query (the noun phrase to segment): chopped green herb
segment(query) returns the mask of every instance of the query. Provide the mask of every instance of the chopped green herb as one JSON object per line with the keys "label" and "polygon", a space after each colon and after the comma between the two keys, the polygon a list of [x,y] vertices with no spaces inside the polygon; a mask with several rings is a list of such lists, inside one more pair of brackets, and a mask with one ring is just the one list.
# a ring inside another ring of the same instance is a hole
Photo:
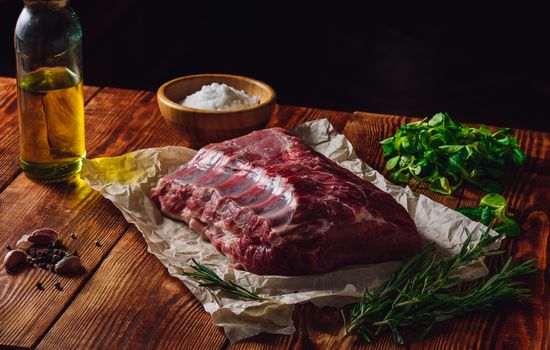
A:
{"label": "chopped green herb", "polygon": [[456,210],[473,220],[480,221],[487,226],[492,225],[495,231],[510,237],[514,237],[519,236],[521,232],[519,224],[512,218],[512,214],[508,210],[508,206],[506,200],[502,195],[495,193],[491,193],[484,196],[481,200],[478,208],[470,207],[461,207]]}
{"label": "chopped green herb", "polygon": [[380,142],[386,161],[386,168],[391,171],[390,180],[399,183],[407,183],[411,177],[419,181],[425,181],[429,183],[429,189],[435,192],[448,195],[455,191],[464,181],[471,183],[487,192],[500,192],[501,187],[500,181],[504,174],[504,167],[507,162],[512,162],[518,165],[524,164],[527,158],[524,152],[520,150],[516,138],[511,136],[513,132],[510,128],[501,129],[493,133],[486,127],[482,126],[478,128],[462,125],[456,122],[446,113],[438,113],[428,120],[423,120],[402,126],[395,135]]}

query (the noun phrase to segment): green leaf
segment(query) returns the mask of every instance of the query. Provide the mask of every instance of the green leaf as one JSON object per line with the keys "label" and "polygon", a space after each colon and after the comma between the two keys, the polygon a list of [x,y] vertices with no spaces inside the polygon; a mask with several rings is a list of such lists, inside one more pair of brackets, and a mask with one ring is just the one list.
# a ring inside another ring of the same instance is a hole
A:
{"label": "green leaf", "polygon": [[384,156],[388,156],[392,154],[396,151],[396,148],[394,143],[388,143],[390,144],[386,144],[382,145],[383,153],[384,151]]}
{"label": "green leaf", "polygon": [[[398,174],[394,175],[394,181],[404,183],[406,178],[413,176],[422,181],[430,182],[430,188],[439,193],[449,194],[456,190],[463,181],[467,181],[487,192],[501,192],[501,184],[506,164],[510,162],[520,165],[524,164],[527,158],[518,146],[517,139],[511,136],[513,131],[509,129],[502,129],[494,133],[484,126],[477,127],[463,126],[456,122],[446,113],[437,113],[428,120],[424,119],[401,127],[397,131],[395,135],[380,142],[385,158],[388,162],[387,169],[393,170],[401,168]],[[441,181],[441,176],[447,179],[448,185]]]}
{"label": "green leaf", "polygon": [[448,169],[451,173],[455,173],[460,176],[463,177],[468,177],[469,173],[467,169],[466,170],[467,163],[462,158],[460,154],[454,154],[448,158]]}
{"label": "green leaf", "polygon": [[422,171],[422,166],[419,164],[411,164],[409,167],[410,172],[415,176],[419,176]]}
{"label": "green leaf", "polygon": [[418,139],[420,144],[425,148],[429,148],[430,132],[426,130],[422,130],[418,135]]}
{"label": "green leaf", "polygon": [[506,220],[502,223],[494,227],[494,230],[499,233],[505,234],[507,236],[512,237],[516,237],[520,235],[521,233],[521,229],[518,223],[514,220],[510,218],[506,218]]}
{"label": "green leaf", "polygon": [[466,145],[441,145],[443,146],[439,146],[438,148],[448,153],[455,153],[460,151],[466,147]]}
{"label": "green leaf", "polygon": [[393,143],[394,141],[394,137],[392,137],[394,136],[390,137],[381,141],[380,140],[380,144],[384,145]]}
{"label": "green leaf", "polygon": [[397,165],[401,156],[395,156],[389,159],[388,160],[386,164],[386,169],[391,170]]}
{"label": "green leaf", "polygon": [[491,208],[493,216],[495,217],[498,222],[503,222],[507,220],[508,210],[506,199],[501,195],[497,193],[490,193],[483,197],[480,202],[480,207],[482,208],[487,207]]}
{"label": "green leaf", "polygon": [[429,144],[430,146],[436,148],[445,144],[446,142],[445,136],[442,134],[435,134],[431,136],[430,135]]}
{"label": "green leaf", "polygon": [[508,211],[508,206],[505,198],[501,195],[497,193],[491,193],[486,195],[481,199],[479,208],[474,208],[468,207],[458,208],[457,210],[473,220],[479,220],[487,226],[493,224],[495,231],[508,236],[513,237],[519,236],[521,232],[519,224],[508,216],[512,216]]}
{"label": "green leaf", "polygon": [[412,145],[408,137],[404,137],[400,138],[400,147],[404,152],[408,153],[412,151]]}
{"label": "green leaf", "polygon": [[485,126],[481,125],[476,131],[478,133],[485,136],[492,136],[492,134],[490,130]]}
{"label": "green leaf", "polygon": [[463,207],[455,209],[457,210],[457,211],[466,216],[472,220],[476,220],[476,221],[481,219],[482,210],[481,208],[469,207]]}
{"label": "green leaf", "polygon": [[450,129],[455,129],[460,128],[460,125],[453,120],[448,113],[443,113],[444,117],[443,123],[445,127],[449,128]]}
{"label": "green leaf", "polygon": [[526,154],[521,150],[518,148],[514,148],[513,153],[513,159],[514,163],[518,165],[522,165],[526,163],[527,158]]}
{"label": "green leaf", "polygon": [[452,192],[451,186],[449,183],[448,179],[442,176],[437,179],[437,180],[429,184],[429,189],[435,192],[445,195],[450,195]]}
{"label": "green leaf", "polygon": [[405,168],[409,166],[413,161],[414,163],[415,158],[414,156],[404,155],[403,154],[400,158],[399,163],[398,163],[401,168]]}
{"label": "green leaf", "polygon": [[392,173],[390,176],[390,181],[392,181],[398,183],[408,183],[408,179],[409,179],[407,175],[400,171],[399,171]]}
{"label": "green leaf", "polygon": [[482,207],[481,218],[481,222],[486,226],[490,226],[492,223],[494,219],[494,215],[490,207],[484,207],[483,209]]}
{"label": "green leaf", "polygon": [[501,195],[497,193],[489,193],[482,198],[480,202],[480,206],[482,207],[487,206],[491,208],[495,209],[503,207],[506,207],[506,199]]}
{"label": "green leaf", "polygon": [[433,127],[436,126],[437,126],[443,123],[445,115],[443,114],[445,113],[437,113],[428,121],[428,125]]}

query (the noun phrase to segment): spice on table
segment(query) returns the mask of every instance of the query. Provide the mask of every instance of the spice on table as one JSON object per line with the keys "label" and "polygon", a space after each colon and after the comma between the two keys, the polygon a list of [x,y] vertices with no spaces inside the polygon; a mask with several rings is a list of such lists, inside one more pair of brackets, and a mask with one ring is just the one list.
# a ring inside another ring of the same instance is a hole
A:
{"label": "spice on table", "polygon": [[97,240],[96,239],[95,244],[97,247],[101,247],[101,243]]}
{"label": "spice on table", "polygon": [[77,273],[81,271],[83,266],[79,257],[74,255],[72,256],[67,256],[63,257],[60,261],[55,264],[55,272],[61,275],[68,275]]}
{"label": "spice on table", "polygon": [[206,110],[214,110],[218,111],[225,110],[232,110],[245,108],[258,105],[260,101],[257,97],[248,95],[245,91],[239,90],[225,84],[214,83],[202,86],[200,90],[186,97],[181,103],[184,106],[197,109]]}
{"label": "spice on table", "polygon": [[37,289],[42,290],[44,289],[43,284],[41,282],[37,282],[35,286],[36,286]]}
{"label": "spice on table", "polygon": [[28,241],[28,238],[31,236],[27,234],[24,234],[16,243],[16,248],[18,249],[25,250],[33,246],[34,245],[32,242]]}
{"label": "spice on table", "polygon": [[36,244],[46,246],[55,243],[59,238],[58,232],[50,228],[42,228],[36,230],[32,232],[28,238],[28,241]]}
{"label": "spice on table", "polygon": [[[33,267],[38,267],[59,274],[72,274],[81,270],[82,266],[80,258],[75,250],[70,254],[59,238],[58,232],[50,228],[43,228],[32,231],[32,233],[23,235],[18,241],[16,245],[16,249],[13,249],[9,246],[6,247],[8,251],[4,258],[4,267],[8,273],[13,273],[17,268],[27,264]],[[98,241],[96,241],[96,245],[100,246]]]}
{"label": "spice on table", "polygon": [[5,268],[7,272],[11,274],[12,273],[19,267],[26,263],[26,259],[27,257],[25,252],[21,250],[10,250],[5,256],[3,262]]}
{"label": "spice on table", "polygon": [[77,239],[77,237],[75,233],[73,233],[69,236],[73,239]]}
{"label": "spice on table", "polygon": [[54,286],[55,286],[55,288],[61,291],[63,290],[62,285],[61,287],[61,282],[56,282]]}
{"label": "spice on table", "polygon": [[31,262],[36,265],[43,268],[47,268],[51,265],[54,265],[67,255],[67,252],[61,248],[57,248],[49,247],[47,248],[31,248],[27,249],[26,253],[31,257]]}

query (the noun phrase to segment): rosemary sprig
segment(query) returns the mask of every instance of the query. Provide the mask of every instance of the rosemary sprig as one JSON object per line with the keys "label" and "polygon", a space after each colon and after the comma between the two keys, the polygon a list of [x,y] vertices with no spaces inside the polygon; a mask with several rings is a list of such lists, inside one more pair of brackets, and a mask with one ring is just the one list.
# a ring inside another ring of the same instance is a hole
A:
{"label": "rosemary sprig", "polygon": [[193,263],[190,267],[195,271],[193,272],[183,272],[182,274],[190,277],[200,282],[199,286],[210,288],[217,288],[242,298],[257,301],[264,301],[269,299],[260,296],[237,284],[231,281],[225,281],[218,276],[215,272],[206,266],[198,262],[194,259],[192,259]]}
{"label": "rosemary sprig", "polygon": [[522,282],[513,281],[515,277],[537,272],[535,258],[516,265],[509,255],[502,267],[491,275],[463,290],[460,279],[455,275],[460,269],[484,256],[505,254],[505,251],[487,251],[486,249],[502,236],[491,236],[488,228],[481,236],[477,244],[471,245],[471,234],[467,231],[467,237],[459,253],[452,257],[441,257],[436,254],[434,245],[429,245],[414,256],[385,282],[371,292],[367,290],[348,315],[342,310],[346,335],[360,335],[368,342],[373,341],[382,330],[389,329],[396,344],[404,344],[401,330],[406,327],[413,327],[421,330],[420,337],[424,337],[430,331],[434,324],[471,311],[489,310],[495,302],[505,299],[530,297],[530,289],[518,287]]}

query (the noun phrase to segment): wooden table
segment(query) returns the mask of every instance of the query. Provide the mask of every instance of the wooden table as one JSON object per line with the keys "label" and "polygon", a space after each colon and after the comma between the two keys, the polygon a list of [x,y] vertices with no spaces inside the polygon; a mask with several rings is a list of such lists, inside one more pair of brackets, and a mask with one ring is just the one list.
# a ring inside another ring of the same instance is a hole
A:
{"label": "wooden table", "polygon": [[[293,336],[261,335],[230,345],[221,329],[213,325],[208,314],[181,282],[171,277],[155,257],[148,253],[140,233],[126,221],[112,204],[81,182],[71,184],[40,184],[28,180],[18,168],[18,137],[16,93],[14,79],[0,78],[0,247],[13,246],[21,235],[39,227],[58,228],[66,245],[77,250],[82,258],[87,273],[73,278],[63,278],[40,269],[28,269],[16,275],[8,275],[2,266],[0,273],[0,347],[51,349],[115,349],[119,348],[138,349],[291,349],[325,348],[340,349],[349,347],[381,349],[398,348],[387,334],[374,344],[366,344],[354,337],[344,337],[339,310],[330,308],[320,309],[308,304],[298,306],[295,315],[297,331]],[[550,292],[547,265],[550,195],[550,134],[521,130],[516,132],[521,146],[530,158],[523,169],[510,169],[506,175],[504,193],[520,221],[524,232],[521,238],[507,240],[507,246],[517,258],[536,257],[543,272],[526,280],[534,295],[534,301],[502,303],[491,313],[479,313],[438,325],[431,336],[423,341],[409,340],[406,349],[435,348],[534,349],[550,347]],[[188,144],[166,126],[159,113],[154,92],[89,87],[85,88],[87,149],[89,157],[112,156],[147,147]],[[361,113],[347,113],[299,107],[277,106],[269,126],[293,127],[307,120],[326,118],[351,141],[360,157],[379,170],[383,170],[383,160],[378,141],[390,135],[409,118]],[[452,207],[477,204],[483,193],[467,185],[450,197],[434,194],[421,185],[414,189]],[[43,282],[44,290],[37,290],[35,283]],[[53,287],[59,280],[62,285],[62,292]],[[75,231],[77,239],[68,238]],[[100,248],[94,244],[96,240],[101,242]]]}

